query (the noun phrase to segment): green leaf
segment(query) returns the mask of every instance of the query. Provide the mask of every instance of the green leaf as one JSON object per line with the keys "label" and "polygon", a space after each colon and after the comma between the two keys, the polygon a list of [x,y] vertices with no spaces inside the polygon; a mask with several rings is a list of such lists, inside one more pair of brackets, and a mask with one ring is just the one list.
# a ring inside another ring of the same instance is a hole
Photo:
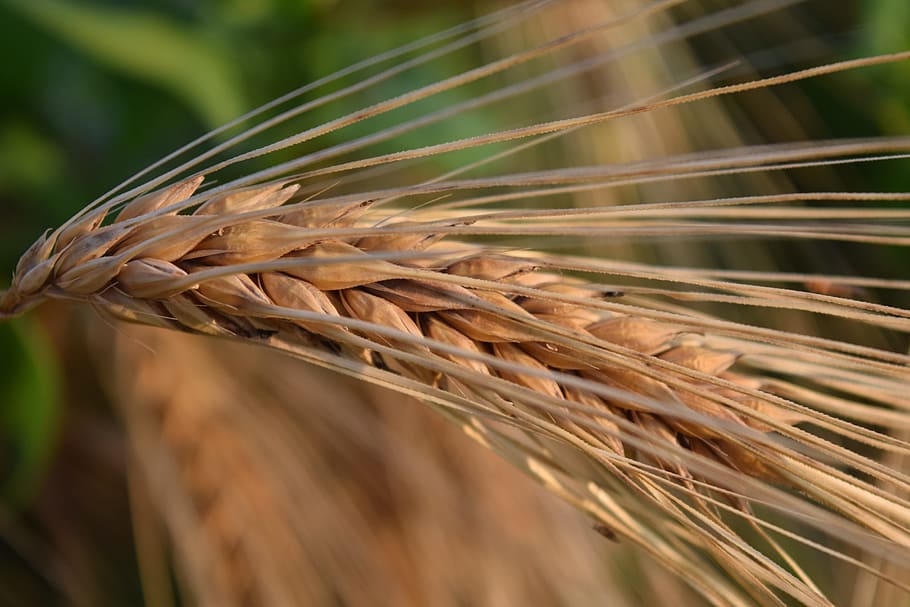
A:
{"label": "green leaf", "polygon": [[27,319],[20,319],[9,323],[0,324],[0,497],[13,505],[24,503],[38,486],[48,463],[57,433],[59,418],[59,371],[44,334],[37,324]]}
{"label": "green leaf", "polygon": [[58,0],[6,0],[24,16],[95,60],[127,75],[167,89],[193,107],[210,126],[217,126],[239,116],[246,107],[228,49],[219,46],[214,39],[205,37],[201,32],[155,12],[71,3]]}
{"label": "green leaf", "polygon": [[864,6],[866,27],[868,31],[869,46],[873,52],[880,53],[895,52],[906,48],[910,40],[910,4],[904,0],[873,0]]}
{"label": "green leaf", "polygon": [[0,124],[0,190],[27,191],[40,191],[47,181],[49,175],[56,175],[61,172],[63,163],[62,154],[53,141],[45,137],[26,122],[7,121]]}

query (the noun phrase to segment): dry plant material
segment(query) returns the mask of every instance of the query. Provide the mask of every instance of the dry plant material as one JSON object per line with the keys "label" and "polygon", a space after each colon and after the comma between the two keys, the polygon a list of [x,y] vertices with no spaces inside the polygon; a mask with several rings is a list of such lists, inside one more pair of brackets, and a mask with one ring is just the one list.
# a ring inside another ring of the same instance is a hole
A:
{"label": "dry plant material", "polygon": [[[120,326],[115,332],[99,321],[91,324],[98,362],[113,370],[106,383],[126,422],[134,463],[133,472],[172,531],[182,577],[198,603],[220,607],[343,603],[351,606],[394,605],[522,604],[575,605],[574,596],[597,596],[613,605],[637,606],[643,590],[628,591],[603,565],[609,551],[634,564],[630,550],[606,542],[570,510],[487,450],[479,449],[458,428],[418,403],[397,398],[396,407],[388,407],[389,393],[304,366],[289,357],[236,343],[211,343],[175,333]],[[644,567],[641,574],[650,584],[686,597],[685,587],[657,568]]]}
{"label": "dry plant material", "polygon": [[[655,15],[680,2],[657,2],[354,113],[209,167],[209,151],[131,190],[112,192],[39,241],[22,257],[0,311],[10,316],[51,297],[82,301],[128,321],[252,342],[418,397],[443,410],[477,440],[492,447],[594,518],[601,534],[640,546],[717,605],[781,605],[782,595],[807,605],[829,605],[829,600],[778,542],[781,537],[863,569],[855,549],[902,566],[910,561],[910,477],[877,461],[878,452],[907,453],[910,446],[892,431],[909,426],[907,355],[870,345],[707,315],[698,305],[745,306],[807,318],[834,318],[853,326],[904,333],[910,329],[910,310],[844,296],[850,290],[788,289],[779,284],[842,281],[825,275],[810,279],[774,272],[721,275],[707,269],[638,264],[566,251],[565,237],[596,245],[598,239],[699,237],[850,242],[873,246],[907,246],[906,211],[880,212],[867,203],[909,198],[903,194],[835,192],[780,193],[765,184],[748,195],[611,207],[516,205],[576,193],[724,175],[751,184],[748,175],[900,154],[910,148],[906,138],[797,143],[727,149],[628,162],[464,178],[460,170],[425,181],[408,180],[406,163],[460,150],[476,150],[487,164],[486,144],[515,142],[512,151],[644,113],[709,102],[713,98],[908,58],[908,53],[842,62],[713,87],[697,77],[609,109],[387,154],[348,156],[378,140],[394,137],[395,128],[252,173],[208,190],[199,188],[220,169],[325,135],[383,113],[566,50],[598,50],[590,41]],[[452,49],[551,7],[530,1],[450,32]],[[666,37],[760,14],[776,3],[749,2],[641,41],[656,48]],[[542,83],[558,82],[610,58],[605,53],[542,74]],[[802,200],[863,201],[863,208],[801,208]],[[846,285],[906,290],[906,282],[857,278]],[[525,92],[531,79],[500,89],[500,99]],[[235,145],[270,124],[267,120],[216,148]],[[906,591],[906,579],[881,569],[880,576]],[[842,544],[826,547],[809,538],[826,533]],[[343,191],[336,193],[321,178],[338,179]],[[432,120],[432,115],[401,125],[404,130]],[[274,120],[291,118],[306,103]],[[605,277],[625,286],[600,285]]]}

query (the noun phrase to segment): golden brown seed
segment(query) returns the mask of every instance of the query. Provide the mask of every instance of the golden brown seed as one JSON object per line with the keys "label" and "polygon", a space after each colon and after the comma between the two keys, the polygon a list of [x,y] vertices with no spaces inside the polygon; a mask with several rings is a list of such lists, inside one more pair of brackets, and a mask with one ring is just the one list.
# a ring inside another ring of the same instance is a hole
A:
{"label": "golden brown seed", "polygon": [[303,248],[310,244],[304,231],[296,227],[264,219],[228,226],[201,241],[194,249],[182,257],[187,260],[199,260],[210,265],[226,265],[262,262],[276,259],[291,251]]}
{"label": "golden brown seed", "polygon": [[602,317],[595,311],[586,311],[575,305],[566,307],[564,314],[550,314],[534,313],[534,316],[540,321],[582,332],[587,333],[586,328]]}
{"label": "golden brown seed", "polygon": [[488,255],[482,254],[468,257],[452,263],[446,268],[446,272],[456,275],[495,281],[511,278],[534,271],[539,267],[527,260],[500,255]]}
{"label": "golden brown seed", "polygon": [[189,251],[196,247],[198,243],[211,233],[212,229],[206,224],[211,218],[180,215],[165,215],[145,221],[136,227],[135,231],[121,241],[112,250],[112,254],[119,254],[135,248],[134,257],[155,258],[165,261],[174,262],[180,259]]}
{"label": "golden brown seed", "polygon": [[697,346],[678,346],[659,355],[661,359],[670,362],[710,375],[717,375],[729,369],[736,361],[740,355],[734,352],[714,350]]}
{"label": "golden brown seed", "polygon": [[[193,195],[204,180],[204,176],[200,175],[185,180],[163,189],[138,197],[124,207],[116,217],[115,223],[121,222],[154,212],[189,198]],[[176,209],[169,213],[177,213]]]}
{"label": "golden brown seed", "polygon": [[163,301],[162,304],[171,316],[175,318],[180,324],[192,331],[208,335],[225,336],[235,335],[234,331],[212,315],[207,308],[201,306],[188,296],[184,294],[178,294]]}
{"label": "golden brown seed", "polygon": [[582,429],[588,437],[595,439],[603,446],[619,455],[624,455],[624,447],[620,438],[620,429],[617,423],[608,418],[606,414],[618,415],[609,405],[596,395],[572,386],[564,386],[563,390],[567,399],[576,402],[592,409],[601,411],[606,415],[598,415],[591,413],[579,413],[578,415],[590,418],[596,424],[608,432],[598,433],[586,427]]}
{"label": "golden brown seed", "polygon": [[386,261],[371,258],[368,254],[349,244],[338,241],[328,241],[313,245],[303,251],[290,255],[286,259],[301,259],[301,265],[283,268],[284,272],[305,280],[319,288],[330,291],[350,288],[399,277],[400,272],[395,265]]}
{"label": "golden brown seed", "polygon": [[134,230],[136,227],[126,227],[120,224],[115,224],[96,229],[91,233],[72,242],[62,253],[56,265],[55,275],[59,276],[79,265],[102,256]]}
{"label": "golden brown seed", "polygon": [[197,286],[197,291],[200,297],[205,303],[229,314],[240,312],[256,315],[264,315],[266,309],[273,306],[272,302],[250,277],[244,274],[234,274],[201,281]]}
{"label": "golden brown seed", "polygon": [[227,215],[277,207],[285,203],[299,189],[299,185],[292,185],[282,188],[281,182],[265,186],[230,192],[214,196],[195,210],[194,215]]}
{"label": "golden brown seed", "polygon": [[[722,404],[699,395],[705,387],[699,384],[691,384],[691,389],[679,388],[675,391],[677,399],[690,409],[708,416],[714,419],[738,426],[745,425],[742,419],[733,411]],[[722,428],[715,428],[702,422],[680,419],[666,418],[666,422],[686,434],[703,438],[722,438],[728,435],[729,430]]]}
{"label": "golden brown seed", "polygon": [[278,305],[289,308],[322,313],[329,315],[339,315],[337,309],[324,292],[303,280],[278,272],[268,272],[260,274],[260,279],[266,292],[273,301]]}
{"label": "golden brown seed", "polygon": [[[269,272],[260,274],[260,279],[264,290],[269,297],[276,305],[292,310],[308,311],[333,316],[341,316],[336,307],[325,293],[303,280],[281,273]],[[296,324],[314,333],[325,334],[326,324],[290,319]]]}
{"label": "golden brown seed", "polygon": [[327,204],[320,201],[299,203],[296,207],[279,217],[278,221],[303,228],[323,228],[334,227],[338,228],[350,226],[370,209],[374,201],[361,201],[343,204]]}
{"label": "golden brown seed", "polygon": [[[535,339],[536,335],[530,331],[527,325],[520,320],[516,320],[487,309],[464,309],[462,310],[449,310],[437,312],[444,320],[463,333],[474,339],[484,342],[521,342]],[[472,294],[484,302],[485,307],[490,305],[517,316],[533,319],[525,310],[503,295],[484,291],[476,291]]]}
{"label": "golden brown seed", "polygon": [[535,287],[540,290],[570,297],[589,300],[595,300],[607,296],[617,297],[618,292],[612,290],[608,291],[603,288],[564,278],[551,274],[542,274],[536,277],[530,273],[529,278],[534,277],[535,283]]}
{"label": "golden brown seed", "polygon": [[91,301],[98,309],[110,314],[116,318],[127,322],[172,329],[177,328],[170,318],[170,315],[164,307],[157,303],[131,297],[115,289],[108,289],[101,295],[93,297]]}
{"label": "golden brown seed", "polygon": [[[787,425],[794,425],[807,420],[803,413],[791,411],[771,402],[764,398],[741,393],[730,389],[714,386],[710,386],[705,389],[728,398],[734,399],[738,402],[762,414]],[[766,382],[759,379],[729,372],[720,373],[721,378],[758,392],[772,392],[766,384]],[[741,415],[745,423],[754,429],[764,432],[769,432],[773,430],[770,426],[745,415]]]}
{"label": "golden brown seed", "polygon": [[[477,342],[450,326],[435,315],[430,314],[422,317],[422,325],[427,337],[434,340],[475,353],[481,353],[482,351]],[[484,375],[490,375],[490,370],[486,364],[475,359],[440,352],[440,356]]]}
{"label": "golden brown seed", "polygon": [[753,452],[742,446],[727,440],[710,440],[700,444],[693,445],[693,450],[701,454],[721,462],[730,467],[756,478],[764,479],[773,482],[781,481],[781,475],[774,470],[774,466],[756,456]]}
{"label": "golden brown seed", "polygon": [[526,342],[521,344],[522,349],[542,362],[553,368],[571,370],[579,370],[597,368],[590,361],[586,359],[586,355],[573,348],[564,345],[547,342]]}
{"label": "golden brown seed", "polygon": [[[418,337],[423,337],[422,333],[414,321],[400,308],[380,297],[375,296],[358,289],[349,289],[339,293],[346,311],[355,318],[400,331]],[[426,383],[432,383],[436,377],[436,373],[419,365],[399,360],[394,357],[383,354],[379,357],[389,369],[407,376],[414,377]],[[426,347],[370,331],[359,331],[368,338],[379,343],[428,356],[431,351]]]}
{"label": "golden brown seed", "polygon": [[[612,388],[625,391],[633,395],[637,395],[663,403],[683,405],[679,402],[674,391],[664,383],[656,379],[648,377],[637,371],[618,367],[592,369],[578,371],[582,376]],[[617,396],[609,399],[610,403],[623,409],[643,411],[653,411],[652,407],[629,399],[625,399]]]}
{"label": "golden brown seed", "polygon": [[[341,292],[341,298],[347,311],[355,318],[404,332],[419,337],[423,336],[419,328],[406,312],[399,307],[384,299],[357,289],[349,289]],[[371,334],[371,338],[381,343],[388,344],[395,344],[409,350],[414,350],[416,346],[377,334]],[[424,350],[426,348],[416,347]]]}
{"label": "golden brown seed", "polygon": [[528,312],[541,319],[558,325],[580,329],[584,329],[590,325],[604,320],[604,312],[576,304],[537,298],[522,297],[517,300],[518,304]]}
{"label": "golden brown seed", "polygon": [[[356,241],[356,246],[365,251],[420,251],[440,240],[444,235],[426,232],[426,227],[423,232],[418,230],[414,233],[407,232],[365,236]],[[389,227],[396,228],[406,227],[410,224],[398,223]]]}
{"label": "golden brown seed", "polygon": [[56,234],[49,234],[45,233],[32,244],[20,258],[16,265],[12,283],[14,286],[19,284],[23,274],[27,272],[36,265],[48,259],[55,248],[57,238]]}
{"label": "golden brown seed", "polygon": [[552,398],[561,399],[563,395],[561,387],[555,379],[545,375],[552,375],[552,371],[545,365],[514,344],[508,343],[494,343],[492,347],[495,355],[503,360],[520,365],[525,368],[541,372],[544,376],[531,375],[498,368],[496,373],[503,378]]}
{"label": "golden brown seed", "polygon": [[467,301],[471,300],[472,292],[460,286],[428,281],[407,279],[400,279],[365,285],[366,289],[394,303],[408,312],[428,312],[449,309],[463,309],[468,307]]}
{"label": "golden brown seed", "polygon": [[184,270],[169,262],[152,258],[146,258],[132,261],[124,265],[117,276],[118,285],[120,289],[129,295],[137,298],[154,299],[165,299],[186,289],[179,286],[175,291],[173,284],[175,279],[179,279],[188,275]]}
{"label": "golden brown seed", "polygon": [[[632,418],[647,434],[650,439],[668,446],[674,451],[679,448],[679,439],[677,433],[666,424],[662,418],[642,412],[633,412]],[[653,461],[656,465],[685,479],[693,478],[691,473],[675,458],[670,455],[660,454],[654,454],[639,448],[639,458],[645,461]]]}
{"label": "golden brown seed", "polygon": [[57,287],[75,295],[88,295],[103,290],[114,278],[119,272],[122,266],[122,261],[115,258],[101,257],[96,259],[92,259],[58,275],[55,282]]}
{"label": "golden brown seed", "polygon": [[88,213],[77,221],[69,226],[61,229],[56,238],[55,246],[57,250],[62,250],[68,245],[79,238],[84,237],[99,227],[103,221],[106,215],[106,210],[96,210]]}
{"label": "golden brown seed", "polygon": [[17,274],[13,284],[14,290],[23,296],[31,295],[42,289],[48,281],[52,274],[60,254],[55,254],[54,256],[34,265],[27,271],[21,274]]}
{"label": "golden brown seed", "polygon": [[674,337],[680,333],[680,328],[647,319],[625,316],[620,316],[599,321],[587,327],[588,331],[598,338],[645,354],[653,355],[669,348]]}

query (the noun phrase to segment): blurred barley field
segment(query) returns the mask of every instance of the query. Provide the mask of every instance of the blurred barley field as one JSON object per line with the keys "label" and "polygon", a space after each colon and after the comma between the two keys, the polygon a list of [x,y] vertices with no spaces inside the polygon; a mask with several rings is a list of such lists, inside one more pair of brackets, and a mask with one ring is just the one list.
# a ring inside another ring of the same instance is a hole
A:
{"label": "blurred barley field", "polygon": [[[690,587],[588,519],[423,404],[257,348],[115,323],[82,306],[52,303],[0,328],[0,605],[565,605],[706,605]],[[280,95],[345,67],[491,11],[490,3],[342,0],[111,1],[1,0],[0,10],[0,134],[0,287],[5,287],[21,252],[45,230],[58,225],[112,185],[196,137]],[[701,35],[686,42],[686,55],[637,54],[609,74],[517,107],[493,109],[434,125],[433,140],[446,141],[512,126],[510,119],[580,114],[601,98],[639,99],[655,87],[742,59],[735,69],[775,74],[816,64],[910,48],[910,5],[902,0],[796,1],[782,13],[720,36]],[[606,164],[718,147],[812,138],[905,135],[910,131],[910,64],[903,62],[801,83],[778,92],[718,101],[704,111],[634,118],[588,138],[584,153]],[[662,247],[604,243],[617,259],[737,268],[742,255],[764,267],[907,280],[907,251],[884,247],[876,257],[846,243],[772,249],[755,242],[732,248],[694,239]],[[442,58],[312,114],[313,124],[466,69],[566,28],[578,28],[637,4],[631,0],[572,0],[563,24],[533,23],[522,33],[528,40],[501,39]],[[907,163],[885,162],[809,170],[790,177],[799,187],[899,192],[910,191]],[[863,605],[856,597],[875,596],[882,606],[910,605],[905,594],[862,594],[863,578],[843,577],[821,557],[802,564],[838,605]],[[720,178],[688,185],[691,197],[746,187]],[[665,183],[617,193],[619,198],[681,197]],[[687,18],[731,3],[680,3],[665,19]],[[405,134],[376,148],[383,153],[426,145],[423,134]],[[421,171],[442,173],[474,161],[470,154],[440,158]],[[876,333],[856,340],[907,353],[906,340]],[[427,112],[470,101],[470,89],[427,101]],[[614,32],[617,49],[648,33],[632,27]],[[553,147],[539,153],[571,162],[578,150]],[[324,146],[344,143],[355,131],[330,133]],[[907,290],[882,303],[908,308]],[[581,194],[575,204],[609,204]]]}

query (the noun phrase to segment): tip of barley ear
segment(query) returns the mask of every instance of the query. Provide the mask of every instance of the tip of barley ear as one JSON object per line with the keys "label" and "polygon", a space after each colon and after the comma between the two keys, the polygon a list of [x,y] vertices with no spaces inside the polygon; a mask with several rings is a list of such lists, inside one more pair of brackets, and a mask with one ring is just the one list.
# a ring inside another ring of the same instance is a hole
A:
{"label": "tip of barley ear", "polygon": [[0,321],[4,320],[12,316],[12,315],[8,301],[10,298],[10,291],[2,291],[0,294]]}
{"label": "tip of barley ear", "polygon": [[23,302],[12,288],[7,290],[0,291],[0,322],[14,318],[24,311]]}

